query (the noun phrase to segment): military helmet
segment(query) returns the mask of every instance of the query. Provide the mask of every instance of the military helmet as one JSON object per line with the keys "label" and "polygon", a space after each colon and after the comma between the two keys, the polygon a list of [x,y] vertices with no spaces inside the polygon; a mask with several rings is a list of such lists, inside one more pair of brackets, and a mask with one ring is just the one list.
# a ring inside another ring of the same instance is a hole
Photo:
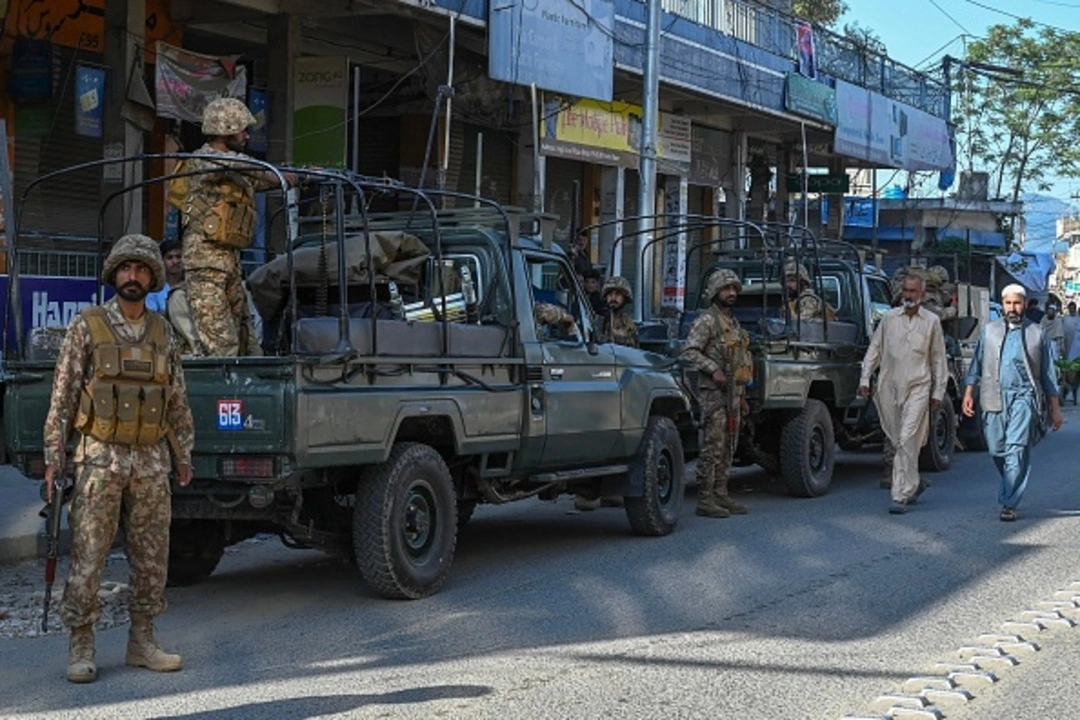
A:
{"label": "military helmet", "polygon": [[120,265],[128,261],[142,262],[150,268],[153,276],[153,280],[148,292],[156,292],[164,288],[165,280],[165,268],[158,245],[152,238],[139,234],[129,234],[118,239],[112,248],[104,263],[102,274],[103,282],[115,288],[115,274]]}
{"label": "military helmet", "polygon": [[245,104],[239,99],[226,97],[216,99],[207,104],[203,112],[202,121],[202,133],[207,137],[228,136],[234,135],[256,125],[257,121]]}
{"label": "military helmet", "polygon": [[601,291],[601,296],[606,297],[609,292],[616,291],[623,293],[628,303],[632,298],[632,290],[629,282],[626,278],[619,276],[612,276],[605,282]]}
{"label": "military helmet", "polygon": [[726,268],[721,268],[713,273],[708,282],[705,295],[707,300],[711,301],[719,291],[728,286],[734,286],[738,292],[742,292],[742,283],[740,277],[733,270]]}
{"label": "military helmet", "polygon": [[940,286],[948,283],[950,279],[949,274],[946,268],[940,265],[933,265],[926,271],[928,282]]}
{"label": "military helmet", "polygon": [[810,278],[807,268],[801,263],[796,264],[793,260],[785,264],[785,278],[797,275],[800,282],[810,285]]}

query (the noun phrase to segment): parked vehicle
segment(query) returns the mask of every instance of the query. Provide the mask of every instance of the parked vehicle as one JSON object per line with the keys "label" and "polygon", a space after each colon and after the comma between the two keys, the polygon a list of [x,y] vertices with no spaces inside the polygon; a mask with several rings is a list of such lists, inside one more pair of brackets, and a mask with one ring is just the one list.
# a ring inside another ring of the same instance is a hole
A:
{"label": "parked vehicle", "polygon": [[[194,480],[187,488],[174,487],[169,577],[171,584],[196,583],[215,570],[225,547],[263,531],[277,533],[288,546],[319,548],[352,556],[362,580],[383,597],[418,598],[436,591],[446,579],[455,553],[457,533],[478,505],[571,494],[622,496],[633,533],[658,536],[674,530],[683,498],[684,439],[692,442],[689,399],[665,355],[596,342],[586,303],[568,261],[538,229],[546,224],[479,198],[467,198],[469,210],[436,210],[441,198],[394,183],[335,172],[295,170],[306,178],[316,211],[272,268],[249,279],[257,302],[277,293],[279,308],[267,321],[266,357],[184,358],[184,370],[195,423]],[[23,342],[10,360],[4,407],[8,445],[19,468],[30,477],[42,477],[42,429],[55,359]],[[538,302],[554,303],[576,318],[572,328],[541,325],[533,315]],[[372,202],[413,210],[369,213]],[[344,213],[355,198],[359,213]]]}

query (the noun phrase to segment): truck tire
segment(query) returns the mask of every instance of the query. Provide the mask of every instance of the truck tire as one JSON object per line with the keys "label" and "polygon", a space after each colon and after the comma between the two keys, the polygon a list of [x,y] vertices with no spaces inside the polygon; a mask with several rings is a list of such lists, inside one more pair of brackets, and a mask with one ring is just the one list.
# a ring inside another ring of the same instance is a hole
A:
{"label": "truck tire", "polygon": [[167,575],[167,586],[180,587],[196,584],[208,578],[216,568],[222,557],[225,546],[222,528],[216,521],[181,521],[174,524],[170,529],[170,539]]}
{"label": "truck tire", "polygon": [[458,522],[453,481],[449,470],[442,458],[434,449],[421,443],[402,442],[394,445],[386,462],[367,469],[357,488],[352,530],[352,538],[358,572],[362,580],[381,596],[394,599],[417,599],[434,593],[445,581],[452,563],[456,542]]}
{"label": "truck tire", "polygon": [[783,426],[781,433],[780,452],[781,476],[790,494],[797,497],[816,497],[825,494],[829,489],[834,466],[836,447],[832,421],[828,408],[823,402],[810,397],[800,412]]}
{"label": "truck tire", "polygon": [[662,536],[671,533],[676,526],[684,496],[685,482],[684,454],[678,430],[672,419],[661,416],[651,416],[636,456],[630,468],[631,484],[636,486],[640,483],[644,493],[639,497],[626,497],[623,503],[632,530],[635,534],[649,536]]}
{"label": "truck tire", "polygon": [[925,471],[942,472],[949,469],[954,453],[957,429],[955,412],[950,398],[946,397],[941,404],[937,412],[931,414],[929,432],[927,442],[921,450],[919,457],[919,469]]}

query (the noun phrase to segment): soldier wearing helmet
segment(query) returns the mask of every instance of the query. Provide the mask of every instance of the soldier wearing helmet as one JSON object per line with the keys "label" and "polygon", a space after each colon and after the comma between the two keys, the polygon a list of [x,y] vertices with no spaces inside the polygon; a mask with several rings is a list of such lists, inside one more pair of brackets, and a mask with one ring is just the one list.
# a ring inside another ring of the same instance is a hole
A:
{"label": "soldier wearing helmet", "polygon": [[632,315],[632,292],[629,282],[623,277],[615,276],[608,279],[602,290],[602,296],[606,305],[606,310],[598,319],[598,341],[605,343],[609,342],[636,348],[640,347],[637,328]]}
{"label": "soldier wearing helmet", "polygon": [[804,320],[831,320],[835,318],[835,311],[812,290],[809,273],[803,264],[792,261],[785,265],[785,283],[788,293],[788,311],[791,318],[800,318]]}
{"label": "soldier wearing helmet", "polygon": [[744,387],[752,378],[752,363],[748,349],[749,337],[731,311],[743,286],[739,277],[733,270],[722,268],[713,272],[708,281],[704,298],[709,304],[694,321],[681,354],[699,373],[699,397],[704,434],[697,468],[698,496],[697,514],[705,517],[720,518],[746,513],[748,508],[733,501],[728,492],[729,472],[739,433],[740,418],[749,411],[744,395]]}
{"label": "soldier wearing helmet", "polygon": [[[255,226],[255,192],[281,186],[275,173],[255,168],[244,153],[250,128],[258,122],[241,100],[233,98],[219,98],[209,103],[203,113],[202,131],[208,142],[195,152],[200,158],[185,161],[181,171],[191,174],[182,210],[185,283],[198,344],[210,356],[261,355],[242,283],[239,251],[251,244]],[[294,175],[285,172],[285,179],[291,185],[297,181]]]}
{"label": "soldier wearing helmet", "polygon": [[50,502],[69,436],[77,432],[73,502],[69,520],[72,536],[71,562],[60,613],[71,634],[66,679],[79,684],[96,680],[94,625],[101,613],[98,594],[101,573],[123,513],[132,578],[129,610],[132,621],[126,653],[126,664],[158,671],[180,670],[181,656],[162,651],[153,636],[153,618],[164,610],[171,513],[169,475],[175,460],[178,483],[184,487],[192,480],[191,455],[194,433],[179,356],[167,320],[146,308],[146,294],[163,288],[166,272],[156,241],[142,235],[127,235],[117,240],[104,264],[101,280],[116,289],[116,295],[104,304],[81,311],[70,324],[56,364],[50,406],[45,424],[46,492]]}
{"label": "soldier wearing helmet", "polygon": [[923,306],[943,321],[957,317],[957,310],[952,301],[954,287],[949,281],[949,274],[946,268],[940,265],[935,265],[925,270],[926,290]]}

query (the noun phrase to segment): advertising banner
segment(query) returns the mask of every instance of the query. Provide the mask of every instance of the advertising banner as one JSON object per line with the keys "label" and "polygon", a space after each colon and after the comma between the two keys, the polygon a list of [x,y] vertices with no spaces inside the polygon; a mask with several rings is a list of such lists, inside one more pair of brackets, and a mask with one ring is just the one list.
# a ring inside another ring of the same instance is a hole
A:
{"label": "advertising banner", "polygon": [[210,101],[222,97],[245,98],[247,85],[246,68],[238,63],[239,56],[218,57],[194,53],[158,41],[155,71],[155,90],[158,116],[200,123],[203,110]]}
{"label": "advertising banner", "polygon": [[658,169],[661,173],[686,177],[690,171],[692,153],[692,124],[689,117],[665,113],[661,113],[657,136],[657,149]]}
{"label": "advertising banner", "polygon": [[[663,267],[664,271],[661,304],[665,307],[672,307],[680,310],[684,308],[686,288],[686,269],[687,235],[684,231],[666,237],[663,243]],[[675,226],[686,221],[681,209],[687,207],[688,186],[685,178],[668,178],[664,187],[664,211],[665,221],[668,225]]]}
{"label": "advertising banner", "polygon": [[103,108],[105,73],[103,69],[95,67],[80,66],[76,67],[75,106],[75,131],[78,135],[96,138],[101,138],[103,133]]}
{"label": "advertising banner", "polygon": [[489,74],[492,79],[524,86],[533,84],[544,90],[610,102],[613,94],[615,7],[613,0],[500,0],[490,3],[488,30],[489,44]]}
{"label": "advertising banner", "polygon": [[294,159],[295,164],[337,168],[345,168],[347,159],[347,111],[349,95],[348,57],[302,57],[294,60]]}
{"label": "advertising banner", "polygon": [[836,88],[838,115],[834,144],[836,153],[867,161],[876,165],[915,171],[924,170],[949,170],[953,165],[953,154],[946,122],[921,110],[837,79]]}
{"label": "advertising banner", "polygon": [[796,21],[795,25],[797,40],[799,74],[808,78],[815,79],[817,75],[816,66],[816,57],[812,24],[805,21]]}
{"label": "advertising banner", "polygon": [[821,82],[809,79],[794,73],[788,73],[785,78],[784,106],[786,110],[802,115],[833,125],[837,125],[837,97],[835,89]]}
{"label": "advertising banner", "polygon": [[[99,286],[96,278],[57,277],[20,275],[19,284],[23,334],[27,334],[33,329],[47,327],[63,327],[68,325],[73,317],[81,311],[97,303]],[[15,347],[10,333],[14,330],[13,320],[6,315],[9,279],[8,275],[0,275],[0,303],[4,303],[4,310],[9,336],[8,347]],[[114,294],[113,288],[106,288],[106,300]]]}
{"label": "advertising banner", "polygon": [[268,142],[268,125],[267,121],[268,103],[268,98],[265,90],[252,88],[249,92],[248,101],[248,107],[258,122],[255,128],[250,129],[247,150],[252,153],[261,154],[267,152]]}

